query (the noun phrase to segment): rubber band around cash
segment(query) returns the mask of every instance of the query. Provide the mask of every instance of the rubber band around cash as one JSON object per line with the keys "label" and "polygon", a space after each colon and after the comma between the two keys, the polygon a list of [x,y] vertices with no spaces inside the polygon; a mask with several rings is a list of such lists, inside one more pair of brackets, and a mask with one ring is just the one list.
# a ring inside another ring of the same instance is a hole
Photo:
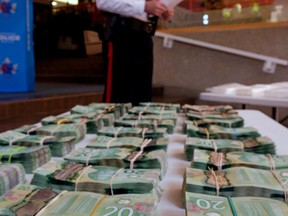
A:
{"label": "rubber band around cash", "polygon": [[148,128],[144,128],[142,131],[142,138],[144,139],[145,138],[145,134],[149,129]]}
{"label": "rubber band around cash", "polygon": [[211,139],[211,144],[213,145],[214,151],[215,152],[219,151],[218,150],[217,144],[214,139]]}
{"label": "rubber band around cash", "polygon": [[155,130],[158,126],[157,120],[153,120],[153,125]]}
{"label": "rubber band around cash", "polygon": [[198,124],[196,120],[193,120],[194,125],[198,127]]}
{"label": "rubber band around cash", "polygon": [[60,125],[64,123],[70,122],[70,119],[66,118],[62,118],[62,119],[57,120],[57,125]]}
{"label": "rubber band around cash", "polygon": [[59,198],[61,196],[67,192],[65,189],[64,191],[63,191],[60,193],[55,197],[43,208],[34,216],[42,216],[45,212],[46,209],[57,201]]}
{"label": "rubber band around cash", "polygon": [[219,196],[220,189],[217,177],[213,169],[209,168],[208,168],[211,173],[211,174],[213,177],[215,181],[216,191],[216,196]]}
{"label": "rubber band around cash", "polygon": [[97,204],[89,215],[89,216],[93,216],[94,215],[96,211],[102,203],[108,196],[109,195],[105,195]]}
{"label": "rubber band around cash", "polygon": [[10,140],[9,142],[9,146],[12,146],[13,144],[13,142],[17,141],[24,138],[28,136],[29,135],[23,134],[22,136],[16,137]]}
{"label": "rubber band around cash", "polygon": [[231,208],[231,209],[233,216],[237,216],[237,214],[235,206],[231,197],[229,195],[227,198],[230,206]]}
{"label": "rubber band around cash", "polygon": [[89,165],[89,161],[91,157],[95,155],[95,150],[97,152],[100,150],[98,149],[94,150],[92,150],[88,155],[86,158],[85,163],[87,167]]}
{"label": "rubber band around cash", "polygon": [[111,139],[107,142],[106,147],[108,149],[109,149],[111,144],[118,139],[115,137]]}
{"label": "rubber band around cash", "polygon": [[42,126],[36,126],[32,128],[27,131],[27,134],[30,135],[30,133],[35,131]]}
{"label": "rubber band around cash", "polygon": [[209,130],[206,128],[204,128],[206,135],[206,139],[208,139],[209,141],[210,137]]}
{"label": "rubber band around cash", "polygon": [[266,155],[268,158],[270,166],[270,170],[276,171],[274,170],[276,170],[275,163],[271,155],[272,154],[266,154]]}
{"label": "rubber band around cash", "polygon": [[137,119],[133,125],[132,123],[132,127],[136,128],[138,125],[138,121]]}
{"label": "rubber band around cash", "polygon": [[119,129],[118,127],[114,134],[114,138],[117,138],[118,134],[119,134],[123,127],[119,127]]}
{"label": "rubber band around cash", "polygon": [[143,152],[145,147],[150,143],[152,139],[147,140],[145,139],[140,148],[140,151],[134,156],[135,157],[131,159],[130,164],[130,169],[134,169],[134,163],[137,159],[137,158],[141,156]]}
{"label": "rubber band around cash", "polygon": [[46,136],[44,137],[40,140],[40,144],[41,148],[44,144],[44,143],[46,140],[51,138],[51,139],[56,137],[52,136]]}
{"label": "rubber band around cash", "polygon": [[0,163],[2,163],[2,158],[4,155],[8,155],[9,156],[7,162],[8,163],[10,164],[12,160],[13,154],[18,152],[21,151],[21,150],[27,148],[23,146],[17,146],[16,148],[10,149],[7,151],[1,152],[0,157]]}
{"label": "rubber band around cash", "polygon": [[57,124],[57,126],[50,132],[50,136],[51,134],[53,137],[53,135],[61,126],[61,124]]}
{"label": "rubber band around cash", "polygon": [[287,196],[288,198],[288,190],[284,183],[282,181],[276,173],[275,170],[270,170],[275,178],[281,186],[284,191],[284,199],[285,203],[288,203]]}
{"label": "rubber band around cash", "polygon": [[114,178],[125,168],[120,168],[122,169],[117,170],[117,172],[116,172],[111,176],[109,184],[110,184],[110,187],[111,195],[114,196],[113,186],[113,182]]}
{"label": "rubber band around cash", "polygon": [[217,155],[217,163],[215,164],[220,172],[222,170],[223,160],[223,153],[219,152],[221,153],[216,153]]}
{"label": "rubber band around cash", "polygon": [[92,167],[92,165],[88,165],[90,166],[85,167],[82,172],[78,177],[76,180],[75,184],[75,188],[74,191],[78,191],[78,183],[82,177],[87,171],[88,169]]}

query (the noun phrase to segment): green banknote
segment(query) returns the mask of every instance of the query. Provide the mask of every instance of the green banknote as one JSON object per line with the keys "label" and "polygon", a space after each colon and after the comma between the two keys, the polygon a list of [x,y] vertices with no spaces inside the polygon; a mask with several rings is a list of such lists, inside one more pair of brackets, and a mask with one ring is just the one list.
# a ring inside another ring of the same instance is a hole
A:
{"label": "green banknote", "polygon": [[232,167],[244,166],[259,169],[264,169],[268,170],[273,169],[281,169],[288,168],[288,155],[278,155],[260,154],[249,152],[241,152],[237,151],[225,153],[221,153],[204,150],[195,149],[194,153],[194,157],[191,164],[191,167],[199,169],[209,169],[217,170],[226,169]]}
{"label": "green banknote", "polygon": [[176,110],[178,114],[181,110],[181,105],[177,103],[169,103],[153,102],[141,102],[140,101],[139,106],[148,107],[156,107],[169,110]]}
{"label": "green banknote", "polygon": [[212,151],[225,153],[233,151],[239,151],[252,152],[262,154],[272,154],[272,155],[276,154],[276,148],[275,144],[273,140],[266,136],[260,136],[262,137],[248,138],[244,139],[240,141],[241,140],[221,139],[209,139],[193,137],[187,137],[184,149],[187,160],[192,160],[194,156],[194,151],[197,149],[207,150]]}
{"label": "green banknote", "polygon": [[182,107],[182,108],[186,113],[190,111],[192,111],[202,113],[224,113],[233,112],[237,113],[237,111],[235,111],[231,105],[214,105],[216,106],[208,105],[194,105],[184,104]]}
{"label": "green banknote", "polygon": [[231,167],[231,168],[216,171],[208,170],[210,171],[191,168],[186,168],[186,172],[183,185],[183,191],[189,192],[202,193],[210,195],[230,196],[234,197],[251,196],[259,196],[269,198],[277,199],[285,202],[285,194],[288,183],[288,169],[274,170],[276,171],[256,169],[245,167]]}
{"label": "green banknote", "polygon": [[61,190],[78,191],[87,191],[105,194],[118,194],[133,193],[137,194],[150,193],[159,191],[159,182],[161,173],[159,169],[124,169],[106,166],[84,166],[84,164],[72,163],[62,160],[52,160],[33,171],[34,175],[30,184],[32,184],[44,187],[50,187]]}
{"label": "green banknote", "polygon": [[260,197],[229,197],[215,196],[203,194],[186,192],[185,194],[186,210],[186,216],[249,216],[288,216],[288,208],[287,203],[280,201],[272,199]]}
{"label": "green banknote", "polygon": [[222,127],[217,125],[211,125],[210,127],[206,128],[197,127],[197,126],[190,124],[188,124],[186,130],[186,134],[190,137],[196,137],[210,139],[224,139],[241,140],[246,139],[252,137],[252,138],[259,137],[261,136],[255,128],[251,127],[231,128]]}
{"label": "green banknote", "polygon": [[190,124],[200,127],[202,127],[206,128],[211,126],[212,125],[216,125],[229,128],[236,128],[243,127],[244,125],[244,119],[241,117],[236,117],[238,118],[228,119],[218,119],[208,118],[204,118],[197,120],[186,120],[184,123],[184,129],[188,126],[185,126],[185,125]]}

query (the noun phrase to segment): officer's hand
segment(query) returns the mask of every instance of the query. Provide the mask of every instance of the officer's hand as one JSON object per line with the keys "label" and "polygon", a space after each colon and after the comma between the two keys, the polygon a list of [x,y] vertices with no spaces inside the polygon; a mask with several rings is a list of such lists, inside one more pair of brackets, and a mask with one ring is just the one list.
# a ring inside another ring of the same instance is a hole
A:
{"label": "officer's hand", "polygon": [[174,14],[174,9],[172,8],[168,8],[168,10],[166,10],[166,11],[162,13],[161,18],[167,21],[168,20],[170,20]]}
{"label": "officer's hand", "polygon": [[146,1],[145,5],[145,9],[144,9],[147,14],[156,16],[161,17],[162,17],[162,14],[166,11],[168,11],[168,7],[163,3],[158,0],[149,0],[147,1]]}

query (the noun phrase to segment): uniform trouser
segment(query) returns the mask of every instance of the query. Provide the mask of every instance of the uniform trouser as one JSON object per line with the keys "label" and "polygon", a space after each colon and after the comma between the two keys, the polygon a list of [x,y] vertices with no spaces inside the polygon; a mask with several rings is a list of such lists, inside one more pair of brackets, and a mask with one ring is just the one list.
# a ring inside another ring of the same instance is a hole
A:
{"label": "uniform trouser", "polygon": [[139,104],[139,102],[150,102],[152,99],[152,88],[153,66],[153,44],[152,37],[145,33],[136,31],[125,27],[119,26],[113,33],[113,39],[108,42],[108,47],[107,54],[108,54],[106,83],[104,97],[104,102],[111,103],[124,103],[131,102],[134,106]]}

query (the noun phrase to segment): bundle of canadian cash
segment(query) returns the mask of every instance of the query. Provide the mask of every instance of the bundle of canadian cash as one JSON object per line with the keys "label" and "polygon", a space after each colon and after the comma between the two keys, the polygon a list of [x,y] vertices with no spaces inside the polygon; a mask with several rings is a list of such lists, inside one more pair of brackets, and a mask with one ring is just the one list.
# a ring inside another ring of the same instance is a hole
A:
{"label": "bundle of canadian cash", "polygon": [[233,111],[233,112],[231,111],[227,113],[209,112],[208,113],[204,112],[203,113],[201,112],[189,111],[186,115],[187,119],[192,121],[195,120],[210,119],[227,120],[231,120],[236,118],[236,119],[240,117],[238,113]]}
{"label": "bundle of canadian cash", "polygon": [[109,166],[86,166],[83,164],[73,163],[63,160],[51,160],[51,161],[33,171],[34,175],[31,184],[33,184],[44,187],[50,187],[61,190],[78,191],[86,191],[104,194],[115,194],[136,193],[134,194],[150,193],[159,189],[160,171],[159,169],[133,169],[117,168]]}
{"label": "bundle of canadian cash", "polygon": [[176,108],[169,108],[164,106],[160,107],[154,106],[135,106],[128,110],[129,115],[130,114],[132,114],[140,116],[141,115],[158,115],[177,114],[177,110],[174,109]]}
{"label": "bundle of canadian cash", "polygon": [[115,120],[114,125],[116,127],[131,127],[144,128],[148,128],[154,130],[158,128],[166,128],[166,130],[168,134],[172,134],[175,126],[173,121],[171,120],[134,120],[130,120],[118,119],[120,120]]}
{"label": "bundle of canadian cash", "polygon": [[288,216],[288,208],[287,203],[280,201],[272,199],[260,197],[231,197],[215,196],[203,194],[186,192],[185,194],[186,210],[186,216]]}
{"label": "bundle of canadian cash", "polygon": [[[96,138],[87,143],[86,148],[104,149],[115,148],[129,148],[135,150],[140,150],[141,146],[144,141],[144,139],[143,138],[135,137],[117,137],[101,136],[97,136]],[[147,146],[145,146],[145,152],[162,149],[166,151],[169,140],[169,138],[168,137],[164,137],[162,138],[156,138],[151,140]]]}
{"label": "bundle of canadian cash", "polygon": [[33,131],[33,134],[40,135],[46,135],[58,137],[71,137],[71,136],[75,138],[74,142],[77,143],[84,139],[87,130],[86,125],[86,124],[82,122],[82,123],[63,124],[55,125],[49,125],[43,126],[38,128]]}
{"label": "bundle of canadian cash", "polygon": [[238,197],[249,196],[259,196],[269,198],[277,199],[282,201],[286,201],[287,197],[288,175],[288,169],[274,170],[267,170],[257,169],[245,167],[233,167],[223,170],[203,170],[191,168],[186,168],[183,186],[183,191],[190,192],[207,194],[210,195]]}
{"label": "bundle of canadian cash", "polygon": [[123,115],[120,119],[125,120],[154,120],[158,121],[163,120],[172,120],[175,127],[177,122],[178,116],[178,114],[172,114],[156,115],[140,115],[128,114]]}
{"label": "bundle of canadian cash", "polygon": [[246,152],[242,151],[242,152],[237,151],[226,153],[221,153],[209,151],[205,150],[195,149],[194,153],[194,157],[191,163],[191,167],[199,169],[209,169],[217,170],[226,169],[232,167],[244,166],[259,169],[264,169],[268,170],[273,169],[281,169],[288,168],[288,155],[279,155],[263,154],[259,154],[250,152]]}
{"label": "bundle of canadian cash", "polygon": [[224,153],[234,151],[241,151],[252,152],[262,154],[270,154],[274,155],[276,153],[276,149],[275,144],[270,138],[265,136],[261,136],[261,137],[252,138],[248,138],[240,141],[241,140],[219,139],[208,139],[193,137],[187,137],[184,149],[187,161],[188,160],[192,160],[194,153],[195,149],[200,149],[218,152],[222,152]]}
{"label": "bundle of canadian cash", "polygon": [[153,129],[145,128],[125,127],[105,127],[103,128],[97,132],[98,135],[114,137],[130,137],[139,137],[153,139],[163,137],[165,137],[167,133],[167,129],[165,128],[157,128]]}
{"label": "bundle of canadian cash", "polygon": [[[141,102],[140,101],[139,106],[148,107],[157,107],[168,110],[176,110],[178,114],[181,110],[181,105],[177,103],[169,103],[153,102]],[[162,108],[163,107],[165,108]]]}
{"label": "bundle of canadian cash", "polygon": [[27,182],[25,175],[25,171],[23,166],[21,164],[17,163],[13,163],[11,164],[0,164],[0,183],[1,181],[0,188],[0,195],[2,195],[4,194],[14,187],[19,184],[23,184]]}
{"label": "bundle of canadian cash", "polygon": [[237,117],[239,118],[227,119],[220,119],[204,118],[197,120],[187,120],[183,123],[186,124],[191,124],[199,127],[203,127],[206,128],[212,125],[218,125],[224,127],[230,128],[234,128],[243,127],[244,125],[244,119],[241,117]]}
{"label": "bundle of canadian cash", "polygon": [[61,137],[50,136],[40,135],[30,135],[10,130],[12,131],[7,131],[0,134],[0,145],[13,145],[29,147],[37,146],[41,146],[45,145],[49,146],[49,147],[51,151],[51,155],[55,157],[61,157],[65,155],[75,148],[75,137],[73,136]]}
{"label": "bundle of canadian cash", "polygon": [[104,123],[102,117],[104,117],[100,114],[92,113],[89,113],[85,114],[66,114],[59,116],[49,116],[42,119],[41,122],[42,125],[59,124],[76,123],[83,122],[86,124],[87,132],[88,133],[95,133],[104,126]]}
{"label": "bundle of canadian cash", "polygon": [[33,170],[44,164],[50,160],[51,158],[51,152],[48,146],[37,146],[33,147],[15,146],[4,146],[0,148],[0,159],[1,163],[19,163],[23,165],[25,169],[26,173],[32,173]]}
{"label": "bundle of canadian cash", "polygon": [[143,150],[138,151],[134,151],[130,149],[124,148],[97,149],[85,148],[80,148],[74,150],[63,158],[66,160],[72,162],[80,163],[88,165],[92,165],[109,166],[120,168],[127,168],[134,169],[132,168],[151,169],[161,169],[161,178],[166,174],[167,170],[167,156],[165,150],[158,150],[147,152],[141,151]]}
{"label": "bundle of canadian cash", "polygon": [[92,103],[86,106],[80,105],[78,105],[74,106],[70,111],[72,114],[76,113],[80,114],[89,113],[93,113],[97,112],[99,114],[113,114],[115,120],[119,118],[127,112],[127,110],[131,108],[133,106],[129,103],[125,104],[105,103]]}
{"label": "bundle of canadian cash", "polygon": [[224,139],[239,140],[243,140],[249,138],[254,138],[259,137],[261,136],[255,128],[251,127],[232,128],[228,128],[215,125],[211,125],[210,127],[206,128],[197,127],[197,126],[191,124],[187,124],[186,127],[187,127],[185,131],[188,137],[196,137],[210,139]]}
{"label": "bundle of canadian cash", "polygon": [[83,216],[116,215],[130,215],[153,216],[157,216],[157,206],[159,199],[157,195],[153,194],[133,194],[117,195],[111,196],[89,192],[71,192],[67,191],[57,192],[47,188],[40,188],[34,185],[27,185],[21,184],[11,190],[0,199],[0,215],[18,216],[22,215],[51,216]]}
{"label": "bundle of canadian cash", "polygon": [[185,113],[191,112],[190,111],[202,113],[209,113],[207,112],[214,113],[222,113],[235,112],[237,113],[237,111],[235,111],[231,105],[214,105],[216,106],[210,105],[194,105],[184,104],[182,107]]}

